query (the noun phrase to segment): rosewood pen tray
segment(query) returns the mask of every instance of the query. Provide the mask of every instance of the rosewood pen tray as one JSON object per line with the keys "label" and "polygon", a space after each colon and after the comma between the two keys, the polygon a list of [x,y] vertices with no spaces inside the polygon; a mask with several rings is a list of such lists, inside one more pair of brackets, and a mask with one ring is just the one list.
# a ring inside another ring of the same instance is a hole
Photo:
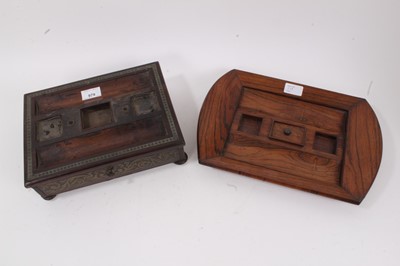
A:
{"label": "rosewood pen tray", "polygon": [[183,150],[184,140],[176,118],[158,62],[156,62],[40,91],[26,94],[24,100],[24,141],[25,163],[25,186],[34,188],[44,199],[51,199],[57,194],[169,163],[184,163],[187,157]]}
{"label": "rosewood pen tray", "polygon": [[372,109],[365,99],[359,98],[272,78],[236,70],[232,70],[219,79],[210,90],[203,104],[200,114],[198,128],[198,144],[199,162],[202,164],[235,172],[252,177],[308,191],[349,202],[359,204],[367,194],[377,174],[382,154],[382,137],[378,121]]}

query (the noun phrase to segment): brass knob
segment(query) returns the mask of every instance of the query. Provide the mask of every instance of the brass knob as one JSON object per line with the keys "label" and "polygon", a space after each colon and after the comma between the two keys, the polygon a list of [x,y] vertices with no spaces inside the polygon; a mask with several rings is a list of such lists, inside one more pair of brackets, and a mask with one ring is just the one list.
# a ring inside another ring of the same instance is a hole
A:
{"label": "brass knob", "polygon": [[283,132],[286,136],[292,135],[291,134],[292,132],[290,128],[285,128]]}

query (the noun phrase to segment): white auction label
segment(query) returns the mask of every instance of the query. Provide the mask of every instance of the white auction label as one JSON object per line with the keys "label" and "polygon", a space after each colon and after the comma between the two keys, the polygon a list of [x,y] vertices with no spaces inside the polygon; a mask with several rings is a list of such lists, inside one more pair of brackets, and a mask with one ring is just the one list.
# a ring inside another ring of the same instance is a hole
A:
{"label": "white auction label", "polygon": [[284,89],[284,93],[286,93],[298,96],[302,96],[303,90],[303,86],[293,84],[289,83],[286,83]]}
{"label": "white auction label", "polygon": [[82,91],[81,92],[83,102],[84,100],[88,100],[94,98],[102,96],[100,87],[96,87],[94,88],[89,89]]}

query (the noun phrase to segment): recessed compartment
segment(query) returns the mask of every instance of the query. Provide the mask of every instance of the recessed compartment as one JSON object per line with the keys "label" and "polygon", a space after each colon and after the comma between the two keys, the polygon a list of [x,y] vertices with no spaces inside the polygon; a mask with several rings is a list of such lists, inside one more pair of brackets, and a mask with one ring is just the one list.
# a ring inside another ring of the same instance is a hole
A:
{"label": "recessed compartment", "polygon": [[87,129],[105,126],[105,125],[110,124],[113,122],[113,118],[111,106],[109,102],[105,103],[104,103],[88,107],[85,108],[81,110],[82,128]]}
{"label": "recessed compartment", "polygon": [[37,122],[37,133],[36,133],[38,142],[39,141],[44,141],[60,137],[63,133],[63,125],[61,117],[54,117],[48,119],[42,120]]}
{"label": "recessed compartment", "polygon": [[131,104],[132,108],[134,111],[134,115],[138,115],[137,116],[149,114],[160,110],[160,107],[158,102],[157,97],[153,91],[147,93],[133,96],[131,100]]}
{"label": "recessed compartment", "polygon": [[334,154],[336,154],[337,144],[337,138],[334,136],[332,136],[316,132],[313,147],[313,149],[327,153]]}
{"label": "recessed compartment", "polygon": [[238,130],[252,135],[258,135],[262,122],[262,118],[246,114],[243,114],[241,118]]}

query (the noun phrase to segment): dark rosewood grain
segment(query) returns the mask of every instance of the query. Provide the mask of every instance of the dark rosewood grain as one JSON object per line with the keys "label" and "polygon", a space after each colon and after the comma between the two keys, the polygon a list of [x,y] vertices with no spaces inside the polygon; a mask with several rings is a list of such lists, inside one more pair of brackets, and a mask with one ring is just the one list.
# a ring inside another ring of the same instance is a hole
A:
{"label": "dark rosewood grain", "polygon": [[200,163],[206,165],[273,182],[357,204],[361,202],[368,192],[377,174],[382,154],[382,137],[378,121],[372,109],[364,99],[303,85],[303,94],[299,96],[283,93],[286,81],[236,70],[232,70],[220,78],[210,90],[204,102],[200,113],[198,125],[198,155]]}
{"label": "dark rosewood grain", "polygon": [[[32,93],[25,94],[24,141],[25,163],[25,186],[34,188],[44,199],[52,199],[57,194],[169,163],[183,164],[188,159],[182,147],[185,143],[163,78],[159,64],[155,62],[150,64],[124,70],[72,83]],[[82,96],[90,89],[92,98]],[[96,95],[95,90],[102,92]]]}

